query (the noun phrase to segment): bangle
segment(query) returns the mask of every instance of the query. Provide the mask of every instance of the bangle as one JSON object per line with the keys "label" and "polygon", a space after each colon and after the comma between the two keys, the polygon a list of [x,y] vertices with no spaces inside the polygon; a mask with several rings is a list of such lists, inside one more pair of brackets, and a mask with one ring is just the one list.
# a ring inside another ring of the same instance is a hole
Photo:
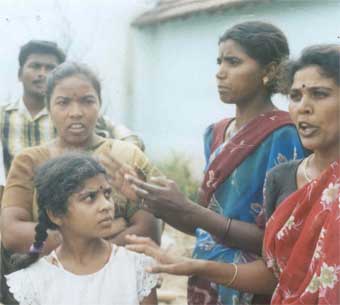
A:
{"label": "bangle", "polygon": [[232,278],[228,283],[224,284],[224,286],[229,287],[232,285],[236,278],[238,274],[238,268],[237,264],[233,263],[230,265],[234,266],[234,270],[235,268],[234,274]]}
{"label": "bangle", "polygon": [[227,216],[225,224],[225,228],[224,233],[222,237],[222,243],[225,242],[226,238],[227,239],[231,224],[232,220],[232,218],[228,217]]}

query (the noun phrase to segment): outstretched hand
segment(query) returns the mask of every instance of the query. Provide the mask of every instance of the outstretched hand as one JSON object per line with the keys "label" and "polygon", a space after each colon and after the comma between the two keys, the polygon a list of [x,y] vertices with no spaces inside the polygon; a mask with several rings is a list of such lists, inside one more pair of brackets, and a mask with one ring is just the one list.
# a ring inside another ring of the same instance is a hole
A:
{"label": "outstretched hand", "polygon": [[164,177],[152,177],[149,182],[145,182],[138,178],[134,175],[126,175],[125,178],[130,183],[132,188],[134,189],[137,196],[142,199],[144,203],[142,207],[143,208],[148,211],[159,217],[170,213],[173,214],[177,214],[183,212],[183,209],[191,203],[186,197],[180,190],[176,183],[172,180],[168,179]]}
{"label": "outstretched hand", "polygon": [[127,235],[126,238],[129,244],[125,246],[129,250],[147,255],[153,257],[157,261],[157,265],[153,266],[147,268],[146,271],[153,273],[166,273],[175,275],[179,275],[188,276],[193,275],[194,271],[194,260],[169,254],[168,251],[162,249],[153,241],[149,238],[143,237],[139,237],[135,235]]}
{"label": "outstretched hand", "polygon": [[137,201],[137,196],[135,191],[128,182],[124,178],[125,175],[133,176],[138,177],[137,172],[130,166],[126,164],[122,163],[118,161],[109,154],[100,154],[98,157],[99,162],[103,165],[107,173],[110,178],[110,182],[113,188],[124,196],[128,199],[133,201]]}

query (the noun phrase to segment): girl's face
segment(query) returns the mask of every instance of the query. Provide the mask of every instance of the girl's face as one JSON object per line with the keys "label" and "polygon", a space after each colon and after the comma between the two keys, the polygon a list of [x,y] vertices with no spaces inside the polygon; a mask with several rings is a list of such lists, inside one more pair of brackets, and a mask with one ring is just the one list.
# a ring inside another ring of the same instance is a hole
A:
{"label": "girl's face", "polygon": [[100,101],[97,93],[90,81],[81,75],[75,75],[61,80],[55,87],[51,96],[50,103],[50,115],[55,127],[57,130],[59,138],[68,145],[73,146],[87,146],[92,139],[95,133],[95,127],[100,108]]}
{"label": "girl's face", "polygon": [[104,238],[110,236],[114,218],[114,204],[111,197],[112,189],[104,174],[100,174],[86,180],[82,188],[77,192],[70,196],[68,203],[68,208],[67,213],[63,216],[59,217],[59,227],[63,235],[70,234],[73,236],[78,236],[88,238]]}
{"label": "girl's face", "polygon": [[219,53],[217,61],[219,65],[219,69],[216,75],[219,95],[221,100],[225,103],[235,104],[237,105],[252,99],[257,94],[262,90],[265,90],[262,80],[264,72],[264,69],[252,58],[248,56],[240,44],[232,40],[227,40],[219,44]]}
{"label": "girl's face", "polygon": [[319,66],[313,65],[301,69],[296,72],[290,92],[290,97],[289,112],[298,130],[303,146],[309,150],[318,151],[326,151],[330,152],[339,150],[340,136],[340,126],[339,122],[340,112],[340,88],[332,78],[324,76]]}

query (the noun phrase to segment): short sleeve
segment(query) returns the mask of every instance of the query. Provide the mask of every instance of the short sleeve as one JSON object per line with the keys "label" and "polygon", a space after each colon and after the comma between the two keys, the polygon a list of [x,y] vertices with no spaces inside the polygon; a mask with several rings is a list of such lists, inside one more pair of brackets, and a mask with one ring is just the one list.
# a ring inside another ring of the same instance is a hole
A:
{"label": "short sleeve", "polygon": [[141,138],[138,137],[138,136],[125,126],[121,124],[114,124],[109,118],[105,116],[102,116],[98,118],[96,128],[96,133],[106,138],[111,138],[130,142],[137,146],[142,150],[144,151],[145,147],[143,142]]}
{"label": "short sleeve", "polygon": [[268,220],[274,211],[276,206],[277,192],[277,188],[275,182],[275,176],[273,173],[273,171],[269,171],[267,174],[265,181],[263,192],[264,192],[264,212],[266,221],[269,221]]}
{"label": "short sleeve", "polygon": [[16,300],[18,301],[20,305],[41,305],[38,299],[38,294],[35,288],[32,284],[34,280],[31,278],[27,269],[22,269],[22,270],[15,272],[5,276],[9,290],[13,295]]}
{"label": "short sleeve", "polygon": [[155,261],[150,257],[146,256],[143,254],[136,254],[135,258],[136,262],[136,274],[137,288],[137,292],[138,298],[140,302],[151,293],[151,290],[156,287],[158,279],[158,275],[150,273],[146,271],[145,272],[145,268],[154,264],[155,264]]}
{"label": "short sleeve", "polygon": [[34,166],[32,158],[26,153],[21,153],[15,157],[12,163],[7,179],[2,201],[2,207],[10,207],[14,206],[23,208],[32,214],[32,206],[34,189],[33,182],[33,170]]}
{"label": "short sleeve", "polygon": [[296,128],[290,125],[286,126],[280,128],[273,133],[272,138],[271,148],[269,154],[267,166],[267,171],[275,166],[286,162],[290,160],[295,160],[303,158],[305,154],[305,152],[303,148],[299,137]]}

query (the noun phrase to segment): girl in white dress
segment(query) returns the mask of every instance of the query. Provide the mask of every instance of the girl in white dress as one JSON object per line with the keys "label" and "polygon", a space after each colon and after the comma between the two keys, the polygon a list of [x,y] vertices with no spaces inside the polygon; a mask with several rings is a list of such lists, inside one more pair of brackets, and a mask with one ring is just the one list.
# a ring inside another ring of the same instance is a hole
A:
{"label": "girl in white dress", "polygon": [[[88,155],[71,153],[48,161],[38,169],[35,179],[35,183],[39,212],[39,221],[36,227],[35,241],[31,247],[29,253],[19,264],[22,269],[6,276],[8,285],[11,292],[20,305],[103,305],[158,304],[155,289],[158,277],[144,271],[154,263],[150,257],[135,253],[106,241],[103,237],[107,235],[114,217],[114,205],[111,198],[111,187],[104,168]],[[43,247],[49,230],[57,230],[61,233],[62,239],[60,246],[49,255],[38,259]]]}

